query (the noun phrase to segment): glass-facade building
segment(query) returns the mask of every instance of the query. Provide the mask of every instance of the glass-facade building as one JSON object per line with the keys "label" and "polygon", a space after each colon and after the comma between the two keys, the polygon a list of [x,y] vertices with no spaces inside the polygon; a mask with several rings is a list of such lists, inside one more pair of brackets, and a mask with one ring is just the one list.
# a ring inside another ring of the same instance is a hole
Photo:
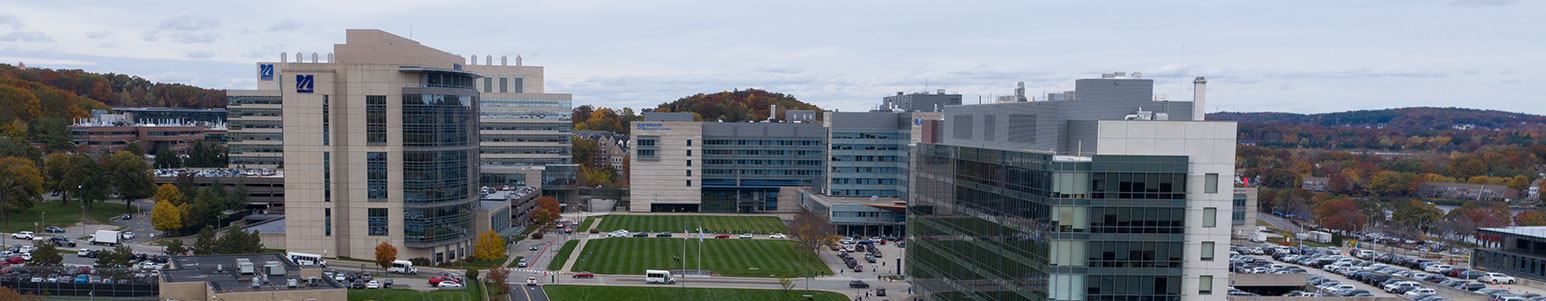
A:
{"label": "glass-facade building", "polygon": [[428,88],[404,88],[402,103],[402,179],[405,244],[411,247],[428,247],[464,240],[473,235],[472,218],[479,197],[478,156],[479,139],[478,120],[478,92],[471,87],[472,76],[459,73],[424,72]]}
{"label": "glass-facade building", "polygon": [[1546,226],[1522,226],[1505,228],[1486,228],[1478,229],[1478,237],[1487,248],[1476,248],[1473,252],[1471,266],[1483,269],[1488,272],[1495,272],[1507,274],[1515,277],[1526,278],[1538,281],[1546,281]]}
{"label": "glass-facade building", "polygon": [[[822,180],[828,145],[824,138],[824,129],[818,124],[770,123],[703,123],[703,136],[701,148],[701,174],[702,200],[699,212],[729,212],[752,213],[778,210],[779,188],[793,186],[809,186]],[[642,151],[650,148],[641,141],[638,146]]]}
{"label": "glass-facade building", "polygon": [[227,93],[227,108],[229,112],[228,127],[228,164],[233,167],[260,168],[273,168],[282,167],[283,157],[283,139],[281,109],[282,99],[276,92],[245,90],[232,90]]}
{"label": "glass-facade building", "polygon": [[571,164],[571,101],[566,99],[515,98],[511,97],[493,98],[482,98],[479,116],[482,121],[480,126],[483,133],[481,150],[483,164],[499,166],[541,166],[549,164]]}
{"label": "glass-facade building", "polygon": [[916,294],[926,300],[1178,300],[1182,299],[1188,160],[1186,156],[1097,155],[1078,157],[1031,151],[1015,151],[924,143],[914,148],[913,188],[906,216],[910,235],[905,269]]}
{"label": "glass-facade building", "polygon": [[909,148],[910,134],[908,129],[850,129],[832,128],[830,135],[830,160],[828,164],[828,194],[835,196],[860,196],[905,197],[907,193],[908,182]]}

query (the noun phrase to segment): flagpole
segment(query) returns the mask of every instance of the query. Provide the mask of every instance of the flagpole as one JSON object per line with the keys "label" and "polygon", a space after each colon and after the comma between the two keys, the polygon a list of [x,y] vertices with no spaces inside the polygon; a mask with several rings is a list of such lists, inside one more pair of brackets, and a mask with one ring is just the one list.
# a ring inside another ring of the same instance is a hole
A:
{"label": "flagpole", "polygon": [[[687,236],[690,234],[684,233],[684,244],[682,251],[682,256],[681,258],[684,280],[686,275],[686,271],[685,266],[686,268],[685,256],[687,244]],[[684,231],[687,232],[687,225],[684,221]],[[685,282],[679,281],[682,287],[685,287]]]}

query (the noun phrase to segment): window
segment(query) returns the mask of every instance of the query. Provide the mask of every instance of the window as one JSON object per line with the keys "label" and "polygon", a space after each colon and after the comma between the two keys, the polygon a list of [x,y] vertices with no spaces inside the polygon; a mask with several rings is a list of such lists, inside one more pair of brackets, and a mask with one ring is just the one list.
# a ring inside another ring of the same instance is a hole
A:
{"label": "window", "polygon": [[691,170],[687,170],[686,172],[686,176],[691,178],[692,174]]}
{"label": "window", "polygon": [[369,201],[385,201],[388,196],[387,187],[387,154],[384,152],[367,152],[367,193]]}
{"label": "window", "polygon": [[692,141],[691,139],[687,139],[686,142],[686,146],[692,146]]}
{"label": "window", "polygon": [[506,93],[508,92],[509,82],[509,78],[505,77],[500,77],[499,80],[499,93]]}
{"label": "window", "polygon": [[1201,248],[1201,261],[1213,261],[1214,258],[1215,242],[1209,241],[1203,241]]}
{"label": "window", "polygon": [[325,152],[323,153],[324,176],[324,202],[331,202],[331,167],[330,152]]}
{"label": "window", "polygon": [[1207,228],[1211,228],[1216,227],[1217,213],[1217,208],[1208,207],[1203,209],[1203,227]]}
{"label": "window", "polygon": [[381,145],[386,143],[386,96],[382,95],[366,95],[367,125],[367,142],[371,145]]}
{"label": "window", "polygon": [[524,93],[524,79],[520,77],[512,77],[512,83],[513,93]]}
{"label": "window", "polygon": [[322,134],[323,145],[330,145],[330,134],[329,99],[329,95],[323,95],[322,104],[322,116],[323,126],[322,124],[323,136]]}
{"label": "window", "polygon": [[368,235],[375,236],[389,235],[387,229],[389,221],[387,208],[368,208]]}
{"label": "window", "polygon": [[1206,173],[1204,183],[1205,184],[1204,191],[1206,193],[1217,193],[1218,189],[1219,175],[1216,173]]}
{"label": "window", "polygon": [[331,208],[324,208],[324,221],[325,236],[331,236],[332,232],[331,213]]}
{"label": "window", "polygon": [[692,150],[688,149],[690,150],[686,150],[686,155],[687,157],[691,157],[692,155]]}
{"label": "window", "polygon": [[1212,289],[1213,276],[1209,275],[1203,275],[1199,277],[1199,294],[1204,295],[1211,295]]}
{"label": "window", "polygon": [[685,186],[687,187],[691,187],[692,185],[692,181],[690,180],[686,180],[686,182]]}
{"label": "window", "polygon": [[686,166],[692,166],[692,160],[686,160]]}

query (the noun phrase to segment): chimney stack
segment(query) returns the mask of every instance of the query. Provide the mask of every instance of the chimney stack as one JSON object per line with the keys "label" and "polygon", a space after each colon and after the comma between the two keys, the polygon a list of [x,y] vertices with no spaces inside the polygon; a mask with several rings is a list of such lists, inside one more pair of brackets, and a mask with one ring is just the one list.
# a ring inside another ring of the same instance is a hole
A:
{"label": "chimney stack", "polygon": [[1194,81],[1194,91],[1193,110],[1192,114],[1193,120],[1200,121],[1206,120],[1204,115],[1206,109],[1205,96],[1205,87],[1206,81],[1204,77],[1197,77]]}

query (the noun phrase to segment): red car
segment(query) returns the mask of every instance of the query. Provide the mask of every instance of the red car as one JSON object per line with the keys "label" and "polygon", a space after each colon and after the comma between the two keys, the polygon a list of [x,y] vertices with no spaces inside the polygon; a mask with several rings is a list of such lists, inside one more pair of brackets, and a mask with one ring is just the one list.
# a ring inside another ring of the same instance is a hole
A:
{"label": "red car", "polygon": [[435,277],[429,278],[428,283],[431,287],[438,286],[439,283],[444,281],[457,282],[456,279],[448,276],[443,276],[441,277]]}
{"label": "red car", "polygon": [[22,257],[18,256],[12,256],[6,259],[6,263],[11,264],[16,264],[25,263],[26,260]]}
{"label": "red car", "polygon": [[580,272],[572,275],[572,278],[594,278],[595,276],[596,275],[590,272]]}
{"label": "red car", "polygon": [[717,239],[727,239],[731,237],[731,235],[727,234],[719,234],[714,237]]}

